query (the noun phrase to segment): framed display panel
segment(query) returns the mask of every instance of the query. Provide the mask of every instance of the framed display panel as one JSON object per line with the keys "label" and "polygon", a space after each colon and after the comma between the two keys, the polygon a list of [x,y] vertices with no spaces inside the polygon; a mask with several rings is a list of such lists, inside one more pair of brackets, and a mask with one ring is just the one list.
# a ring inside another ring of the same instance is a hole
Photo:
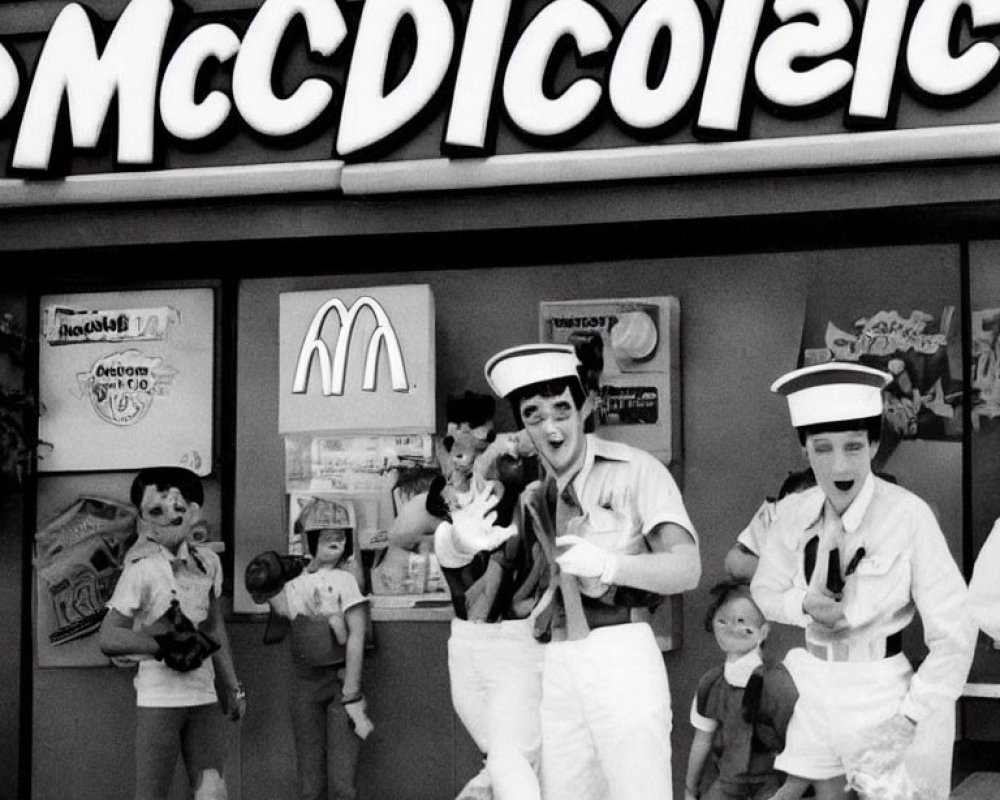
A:
{"label": "framed display panel", "polygon": [[603,438],[642,447],[670,466],[679,455],[680,425],[679,302],[676,297],[659,296],[565,301],[542,301],[539,306],[539,336],[541,341],[565,344],[597,340],[597,347],[603,356],[603,369],[600,374],[595,414],[596,429]]}
{"label": "framed display panel", "polygon": [[281,434],[308,432],[368,432],[433,431],[435,420],[435,351],[433,294],[427,284],[354,289],[335,289],[301,292],[287,292],[280,294],[280,384],[278,429]]}
{"label": "framed display panel", "polygon": [[43,412],[39,421],[39,437],[46,445],[38,468],[43,472],[131,470],[156,465],[184,466],[202,476],[211,473],[213,458],[214,293],[210,288],[188,289],[49,295],[40,298],[39,397]]}

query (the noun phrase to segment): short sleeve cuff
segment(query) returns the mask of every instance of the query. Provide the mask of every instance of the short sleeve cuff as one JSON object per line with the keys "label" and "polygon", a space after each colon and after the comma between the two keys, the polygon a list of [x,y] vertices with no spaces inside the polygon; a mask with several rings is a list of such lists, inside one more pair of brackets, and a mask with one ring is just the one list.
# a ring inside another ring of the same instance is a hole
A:
{"label": "short sleeve cuff", "polygon": [[362,605],[369,602],[369,598],[360,594],[356,597],[352,598],[345,598],[343,604],[343,611],[346,611],[357,606]]}
{"label": "short sleeve cuff", "polygon": [[690,712],[690,719],[691,725],[696,729],[708,733],[713,733],[718,727],[718,721],[714,719],[706,717],[699,713],[697,709],[697,694],[692,700]]}

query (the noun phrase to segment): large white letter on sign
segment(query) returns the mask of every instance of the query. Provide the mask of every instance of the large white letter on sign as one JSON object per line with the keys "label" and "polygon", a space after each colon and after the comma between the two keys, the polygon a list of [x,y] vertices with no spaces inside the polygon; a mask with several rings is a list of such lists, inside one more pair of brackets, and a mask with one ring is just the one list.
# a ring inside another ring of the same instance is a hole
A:
{"label": "large white letter on sign", "polygon": [[242,117],[255,131],[267,136],[280,137],[294,134],[302,130],[318,118],[330,104],[334,91],[329,82],[321,78],[307,78],[287,97],[276,97],[272,88],[272,75],[282,37],[291,21],[300,16],[305,21],[310,51],[328,57],[333,55],[347,34],[346,24],[336,3],[323,0],[266,0],[256,14],[246,33],[233,69],[233,98]]}
{"label": "large white letter on sign", "polygon": [[540,11],[526,27],[516,45],[508,63],[502,90],[505,107],[512,121],[521,131],[535,137],[551,137],[568,133],[587,119],[600,101],[602,90],[600,82],[590,77],[578,77],[557,97],[548,97],[543,83],[546,70],[557,44],[565,37],[572,37],[580,58],[586,58],[606,50],[612,41],[612,33],[600,12],[586,0],[555,0]]}
{"label": "large white letter on sign", "polygon": [[11,165],[18,170],[49,170],[57,120],[64,95],[67,101],[73,145],[82,148],[96,148],[113,97],[117,97],[118,116],[117,159],[122,164],[146,165],[152,163],[157,82],[162,51],[173,8],[171,0],[133,0],[122,13],[102,54],[98,56],[94,33],[86,11],[80,5],[70,4],[63,8],[52,27],[41,53],[25,108]]}
{"label": "large white letter on sign", "polygon": [[[362,13],[347,80],[336,149],[340,155],[346,156],[384,141],[417,115],[430,103],[441,84],[449,66],[454,46],[454,25],[447,6],[438,0],[367,0]],[[405,16],[411,19],[416,31],[416,51],[405,77],[387,94],[383,93],[392,41]]]}
{"label": "large white letter on sign", "polygon": [[975,41],[959,55],[951,55],[949,44],[949,38],[956,16],[963,7],[971,11],[971,26],[973,31],[983,27],[992,27],[1000,23],[1000,5],[989,0],[927,0],[920,7],[912,26],[906,54],[908,68],[913,81],[925,92],[940,97],[946,97],[970,91],[988,76],[1000,60],[1000,50],[990,41]]}

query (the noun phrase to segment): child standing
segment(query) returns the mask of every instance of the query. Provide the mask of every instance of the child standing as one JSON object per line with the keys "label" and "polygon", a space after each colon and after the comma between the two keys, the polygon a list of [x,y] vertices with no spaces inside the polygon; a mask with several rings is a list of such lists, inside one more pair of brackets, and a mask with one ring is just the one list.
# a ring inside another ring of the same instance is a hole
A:
{"label": "child standing", "polygon": [[[793,680],[782,664],[764,664],[760,649],[769,632],[769,625],[752,599],[748,585],[728,580],[711,588],[712,599],[705,620],[706,631],[714,633],[718,646],[726,656],[724,664],[711,670],[702,677],[691,706],[690,719],[696,730],[689,755],[685,786],[685,800],[763,800],[770,798],[793,800],[799,799],[809,782],[781,774],[774,767],[775,755],[783,749],[786,730],[798,696]],[[705,766],[711,754],[715,757],[718,776],[705,791],[701,791]]]}
{"label": "child standing", "polygon": [[[784,660],[793,670],[800,697],[788,728],[786,748],[775,761],[776,768],[812,780],[818,800],[843,799],[846,786],[869,785],[868,778],[905,780],[904,759],[918,755],[934,735],[933,724],[920,724],[959,697],[971,663],[976,631],[966,608],[966,586],[930,507],[914,494],[872,474],[871,462],[878,448],[882,414],[882,390],[892,377],[878,370],[852,363],[829,363],[796,370],[775,381],[772,390],[786,397],[792,422],[819,485],[780,502],[750,588],[766,618],[805,628],[805,648],[792,650]],[[915,672],[901,650],[901,631],[920,613],[928,655]],[[879,755],[879,775],[866,774],[861,768],[871,755]]]}
{"label": "child standing", "polygon": [[302,800],[353,800],[357,799],[356,775],[361,743],[373,729],[362,690],[363,655],[368,616],[367,601],[347,564],[353,552],[354,513],[352,505],[315,497],[301,512],[297,525],[305,535],[311,558],[302,573],[287,581],[272,568],[274,554],[262,554],[248,564],[245,577],[247,589],[257,603],[268,603],[274,612],[291,620],[291,652],[293,664],[293,683],[291,689],[291,714]]}
{"label": "child standing", "polygon": [[135,682],[137,701],[135,744],[135,800],[167,799],[178,755],[182,756],[196,800],[226,800],[226,789],[222,776],[228,741],[226,717],[220,711],[220,703],[231,721],[239,719],[245,710],[245,696],[234,671],[229,644],[218,603],[222,582],[221,563],[213,550],[189,540],[190,529],[200,521],[204,496],[200,479],[193,473],[177,466],[145,469],[135,477],[130,493],[132,503],[139,508],[136,543],[129,551],[98,636],[100,648],[107,656],[137,656],[139,662]]}

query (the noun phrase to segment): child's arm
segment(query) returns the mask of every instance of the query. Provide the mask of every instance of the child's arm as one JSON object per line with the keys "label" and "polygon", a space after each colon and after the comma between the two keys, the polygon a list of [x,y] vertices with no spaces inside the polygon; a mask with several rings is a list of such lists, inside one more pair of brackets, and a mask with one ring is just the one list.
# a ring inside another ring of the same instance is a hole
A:
{"label": "child's arm", "polygon": [[348,631],[345,651],[345,675],[343,683],[344,700],[348,700],[362,693],[362,679],[364,642],[368,616],[367,602],[363,602],[353,606],[344,613]]}
{"label": "child's arm", "polygon": [[374,727],[367,715],[367,706],[362,691],[362,675],[364,643],[368,616],[367,603],[363,602],[352,606],[344,612],[348,630],[343,685],[343,695],[342,700],[355,733],[364,740],[370,734]]}
{"label": "child's arm", "polygon": [[699,796],[699,789],[702,773],[712,746],[713,732],[696,729],[689,753],[687,769],[685,780],[685,800],[696,800]]}
{"label": "child's arm", "polygon": [[810,784],[809,780],[804,778],[788,775],[784,783],[780,788],[769,800],[800,800],[803,794]]}
{"label": "child's arm", "polygon": [[226,696],[218,698],[229,719],[238,720],[245,714],[246,702],[244,690],[237,677],[233,663],[230,643],[217,597],[213,593],[210,597],[208,617],[202,627],[205,633],[219,644],[219,649],[215,651],[211,657],[218,684]]}

